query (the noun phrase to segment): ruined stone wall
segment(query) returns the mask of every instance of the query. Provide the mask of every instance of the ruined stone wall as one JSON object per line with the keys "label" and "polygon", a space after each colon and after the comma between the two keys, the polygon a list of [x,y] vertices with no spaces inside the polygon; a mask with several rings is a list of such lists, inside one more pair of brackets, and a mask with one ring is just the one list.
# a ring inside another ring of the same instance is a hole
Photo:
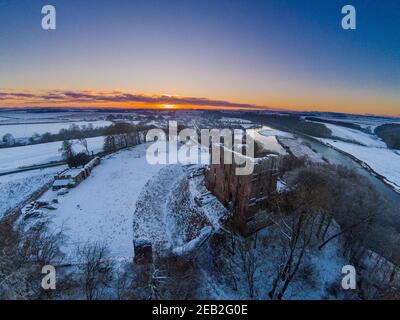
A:
{"label": "ruined stone wall", "polygon": [[270,195],[276,191],[277,177],[280,157],[273,155],[255,160],[253,173],[249,175],[241,176],[236,175],[236,164],[223,164],[223,152],[221,152],[221,164],[212,164],[209,169],[205,171],[205,182],[206,186],[228,209],[232,210],[234,219],[236,226],[245,233],[246,225],[263,209],[267,206]]}

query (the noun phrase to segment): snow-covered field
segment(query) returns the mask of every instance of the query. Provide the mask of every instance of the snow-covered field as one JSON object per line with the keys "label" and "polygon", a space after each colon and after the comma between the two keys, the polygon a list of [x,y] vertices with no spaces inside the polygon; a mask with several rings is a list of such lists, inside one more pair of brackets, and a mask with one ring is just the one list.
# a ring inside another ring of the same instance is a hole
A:
{"label": "snow-covered field", "polygon": [[27,138],[31,137],[35,134],[41,135],[48,132],[52,134],[56,134],[62,129],[68,129],[72,125],[78,125],[79,127],[91,125],[95,128],[108,126],[112,124],[110,121],[104,121],[102,120],[98,121],[83,121],[75,122],[53,123],[47,123],[25,124],[0,125],[0,137],[1,137],[8,133],[12,134],[14,138]]}
{"label": "snow-covered field", "polygon": [[249,129],[254,127],[258,125],[256,125],[249,120],[238,118],[237,118],[224,117],[219,120],[220,122],[221,123],[229,126],[232,125],[238,125],[242,127],[244,129]]}
{"label": "snow-covered field", "polygon": [[280,137],[279,140],[286,148],[288,148],[293,155],[298,158],[306,158],[310,161],[314,163],[318,163],[320,164],[325,163],[325,161],[321,155],[315,151],[309,146],[300,138],[293,139],[295,138]]}
{"label": "snow-covered field", "polygon": [[325,143],[345,152],[351,155],[365,163],[374,171],[385,178],[387,182],[393,186],[400,193],[400,154],[392,150],[386,148],[370,147],[339,141],[335,141],[328,139],[320,139]]}
{"label": "snow-covered field", "polygon": [[98,112],[92,110],[78,111],[75,110],[58,112],[33,112],[29,110],[4,110],[0,109],[0,121],[11,124],[12,123],[18,123],[22,124],[27,123],[57,122],[68,122],[73,121],[77,122],[82,121],[93,121],[102,120],[106,117],[108,113],[104,113]]}
{"label": "snow-covered field", "polygon": [[278,130],[271,128],[267,126],[263,126],[259,132],[262,135],[267,137],[272,136],[285,137],[289,138],[293,138],[293,136],[291,133]]}
{"label": "snow-covered field", "polygon": [[[50,200],[58,198],[57,210],[43,209],[44,217],[50,219],[55,230],[62,228],[68,240],[63,249],[73,259],[73,253],[77,246],[90,242],[98,242],[107,244],[113,257],[126,258],[131,259],[133,255],[133,238],[146,238],[155,243],[165,242],[174,245],[179,245],[185,242],[185,237],[175,230],[177,225],[182,229],[184,218],[184,209],[178,210],[179,204],[170,201],[190,190],[189,186],[182,189],[177,186],[188,177],[186,168],[180,164],[172,165],[149,164],[146,157],[146,149],[148,145],[144,144],[106,157],[99,166],[95,168],[87,179],[64,195],[57,195],[56,191],[49,190],[40,199],[45,200]],[[222,206],[214,212],[222,212]],[[175,239],[171,243],[168,239]],[[203,218],[208,218],[206,213]]]}
{"label": "snow-covered field", "polygon": [[[316,138],[325,144],[338,149],[354,157],[368,165],[373,171],[382,176],[385,177],[386,182],[390,184],[396,191],[400,192],[400,155],[398,150],[394,150],[388,149],[385,143],[376,136],[372,134],[367,134],[360,131],[349,128],[324,123],[325,126],[332,130],[332,135],[349,141],[344,141],[333,139]],[[356,143],[351,143],[350,141],[354,141]]]}
{"label": "snow-covered field", "polygon": [[6,213],[22,204],[30,195],[51,181],[55,173],[63,169],[64,165],[59,167],[55,167],[9,175],[3,176],[0,177],[0,218]]}
{"label": "snow-covered field", "polygon": [[362,116],[352,115],[348,115],[345,117],[334,117],[326,115],[318,115],[318,118],[346,123],[349,123],[357,125],[364,129],[368,129],[372,133],[375,129],[377,127],[384,124],[395,123],[400,123],[400,119],[398,117],[396,118],[386,117],[388,118],[382,117]]}
{"label": "snow-covered field", "polygon": [[263,126],[260,130],[254,130],[254,134],[253,138],[258,142],[259,142],[263,145],[266,150],[269,150],[277,153],[282,155],[286,155],[287,153],[286,151],[276,138],[279,137],[285,137],[292,138],[293,136],[292,134],[278,130],[273,129],[267,126]]}
{"label": "snow-covered field", "polygon": [[221,122],[234,123],[246,124],[250,124],[253,123],[249,120],[237,118],[222,117],[221,120]]}
{"label": "snow-covered field", "polygon": [[331,124],[323,123],[324,125],[332,131],[332,135],[336,137],[340,138],[344,140],[348,140],[349,142],[353,141],[364,146],[371,147],[386,148],[386,144],[376,136],[373,134],[368,134],[355,129],[353,129]]}
{"label": "snow-covered field", "polygon": [[[59,150],[63,142],[52,142],[50,143],[40,144],[9,148],[4,148],[0,149],[0,172],[5,172],[15,170],[22,167],[44,164],[55,161],[62,161],[61,154]],[[104,141],[104,137],[87,138],[89,150],[95,153],[102,151]],[[85,150],[82,145],[75,141],[74,146],[74,150],[77,152]]]}
{"label": "snow-covered field", "polygon": [[[64,251],[72,254],[78,245],[82,245],[88,242],[98,242],[107,244],[111,251],[112,256],[132,258],[133,252],[133,214],[135,210],[135,205],[140,192],[150,178],[160,170],[161,165],[149,165],[146,160],[145,153],[145,145],[141,145],[131,150],[125,150],[107,157],[100,165],[93,170],[92,174],[77,187],[71,190],[65,196],[58,196],[59,206],[56,211],[46,210],[46,215],[51,218],[52,226],[57,229],[62,228],[68,239]],[[56,192],[50,190],[41,197],[48,200],[57,197]]]}

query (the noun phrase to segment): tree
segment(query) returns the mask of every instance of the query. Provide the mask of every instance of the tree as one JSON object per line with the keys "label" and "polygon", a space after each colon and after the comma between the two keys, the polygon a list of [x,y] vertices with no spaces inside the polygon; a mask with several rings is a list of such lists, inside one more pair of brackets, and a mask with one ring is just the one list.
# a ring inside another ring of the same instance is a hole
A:
{"label": "tree", "polygon": [[29,143],[32,144],[36,143],[36,142],[40,141],[40,136],[39,134],[35,132],[29,139]]}
{"label": "tree", "polygon": [[233,232],[225,232],[213,236],[210,241],[213,252],[212,251],[211,255],[219,258],[213,259],[213,264],[217,275],[223,277],[232,287],[236,291],[240,288],[239,284],[243,282],[247,285],[248,294],[250,298],[254,298],[256,294],[255,277],[258,270],[261,265],[258,254],[257,247],[258,236],[257,234],[244,238],[240,235]]}
{"label": "tree", "polygon": [[33,224],[31,222],[27,224],[19,220],[21,212],[17,212],[6,217],[0,220],[0,299],[43,299],[48,298],[54,295],[60,296],[64,293],[58,285],[62,284],[65,278],[60,274],[57,275],[57,291],[46,291],[42,290],[41,283],[42,277],[41,268],[46,265],[56,265],[62,261],[64,256],[59,248],[63,243],[65,239],[61,231],[63,230],[51,232],[47,221],[39,221]]}
{"label": "tree", "polygon": [[9,133],[8,133],[4,135],[2,139],[3,143],[7,145],[7,146],[11,146],[15,144],[15,139],[13,135]]}
{"label": "tree", "polygon": [[[281,206],[285,202],[290,203],[292,208],[304,207],[321,213],[322,217],[319,225],[317,229],[317,235],[321,241],[318,249],[322,249],[331,241],[342,235],[346,236],[354,244],[364,241],[372,224],[376,223],[377,217],[381,220],[385,219],[382,213],[386,212],[387,203],[380,196],[374,188],[365,178],[346,168],[327,165],[321,166],[314,166],[297,169],[287,174],[289,186],[294,190],[290,193],[285,201],[281,201]],[[332,224],[333,220],[339,224],[342,229],[327,238],[328,231]]]}
{"label": "tree", "polygon": [[90,154],[88,147],[88,144],[86,138],[82,137],[78,139],[79,143],[83,146],[85,150],[87,155],[91,155]]}
{"label": "tree", "polygon": [[67,140],[64,140],[60,149],[58,150],[61,152],[62,156],[63,159],[67,161],[73,157],[74,155],[74,154],[71,141]]}
{"label": "tree", "polygon": [[287,178],[291,191],[282,195],[277,195],[274,200],[275,222],[281,236],[282,252],[281,257],[282,261],[277,265],[276,276],[271,290],[268,295],[272,299],[282,299],[290,284],[292,283],[302,264],[304,257],[314,244],[318,243],[318,235],[323,224],[334,203],[335,186],[329,183],[325,170],[321,170],[317,167],[308,168],[305,167],[293,170]]}
{"label": "tree", "polygon": [[242,266],[242,269],[244,273],[247,285],[248,285],[248,290],[250,298],[253,298],[255,294],[254,280],[255,274],[259,266],[257,254],[256,249],[256,237],[251,237],[253,238],[242,239],[237,242],[237,246]]}
{"label": "tree", "polygon": [[87,300],[94,300],[102,297],[106,288],[110,287],[113,279],[114,267],[113,261],[109,257],[109,250],[106,245],[98,243],[89,243],[77,249],[77,254],[80,265],[79,272],[79,277],[83,292],[85,293]]}
{"label": "tree", "polygon": [[105,152],[115,152],[117,149],[115,141],[115,137],[113,136],[107,136],[104,138],[104,142],[103,149]]}
{"label": "tree", "polygon": [[87,154],[83,152],[77,153],[79,154],[74,155],[67,160],[67,163],[69,167],[77,168],[78,167],[83,166],[91,160],[91,157]]}
{"label": "tree", "polygon": [[[275,196],[273,203],[274,219],[282,237],[282,260],[277,269],[277,274],[269,294],[271,298],[282,299],[287,289],[296,276],[307,253],[314,248],[321,250],[332,241],[340,236],[344,241],[344,251],[349,253],[350,261],[355,264],[365,253],[368,247],[376,247],[377,241],[381,236],[376,227],[379,220],[383,223],[386,210],[386,203],[377,193],[374,188],[366,179],[351,171],[344,168],[327,165],[313,166],[299,168],[286,173],[285,177],[290,191],[284,194]],[[329,230],[335,230],[332,234]],[[380,253],[385,252],[381,248]],[[331,227],[336,224],[336,228]],[[386,232],[390,229],[386,228]]]}
{"label": "tree", "polygon": [[286,217],[281,216],[279,222],[275,223],[278,225],[280,231],[282,243],[282,252],[281,257],[282,261],[277,265],[276,276],[272,288],[268,295],[272,299],[277,298],[275,299],[281,300],[298,272],[303,261],[304,256],[311,247],[313,238],[314,234],[315,236],[316,215],[309,211],[300,209],[300,210]]}

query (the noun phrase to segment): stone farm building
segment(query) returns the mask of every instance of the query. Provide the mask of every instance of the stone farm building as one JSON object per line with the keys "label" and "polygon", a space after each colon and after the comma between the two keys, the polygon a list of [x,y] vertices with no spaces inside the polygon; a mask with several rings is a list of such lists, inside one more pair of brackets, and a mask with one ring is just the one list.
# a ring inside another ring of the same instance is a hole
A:
{"label": "stone farm building", "polygon": [[223,158],[224,154],[222,146],[220,154],[220,164],[211,164],[209,168],[205,171],[205,184],[208,190],[212,192],[221,202],[224,206],[231,210],[236,227],[245,235],[253,233],[268,224],[268,213],[266,209],[271,194],[275,193],[277,189],[278,172],[280,160],[280,156],[271,154],[261,158],[251,158],[254,163],[254,170],[252,174],[248,175],[236,175],[236,170],[237,164],[224,164]]}
{"label": "stone farm building", "polygon": [[82,168],[69,169],[55,176],[55,180],[53,184],[52,189],[55,191],[66,188],[73,188],[80,184],[80,183],[90,175],[92,170],[96,166],[100,163],[100,157],[96,157],[93,159]]}

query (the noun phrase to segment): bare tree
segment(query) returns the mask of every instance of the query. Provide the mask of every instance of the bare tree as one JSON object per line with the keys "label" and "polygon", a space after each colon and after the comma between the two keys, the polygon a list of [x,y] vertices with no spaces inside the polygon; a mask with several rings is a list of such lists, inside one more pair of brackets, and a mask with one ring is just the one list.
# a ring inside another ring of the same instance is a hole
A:
{"label": "bare tree", "polygon": [[61,152],[62,156],[63,159],[66,160],[71,159],[74,155],[73,148],[72,150],[72,145],[71,141],[67,140],[64,140],[60,149],[58,150]]}
{"label": "bare tree", "polygon": [[275,222],[281,236],[281,251],[280,262],[277,266],[276,275],[271,289],[268,295],[272,299],[282,299],[288,288],[297,274],[307,253],[317,241],[319,230],[323,224],[324,218],[332,204],[332,190],[327,185],[327,181],[325,176],[320,174],[317,170],[310,170],[302,168],[293,172],[289,180],[291,187],[291,192],[283,195],[276,196],[274,200]]}
{"label": "bare tree", "polygon": [[79,276],[82,287],[87,299],[92,300],[99,299],[103,294],[105,289],[110,286],[113,279],[114,267],[113,261],[108,257],[109,251],[106,245],[95,243],[89,243],[81,247],[78,248],[77,253],[80,267]]}
{"label": "bare tree", "polygon": [[[60,247],[64,240],[62,232],[50,232],[47,222],[39,222],[31,226],[26,225],[18,220],[20,213],[16,213],[0,220],[0,297],[4,299],[44,299],[56,296],[61,296],[64,292],[60,290],[55,291],[44,291],[41,286],[41,281],[43,276],[41,272],[42,267],[46,265],[56,265],[64,260]],[[64,276],[60,274],[57,278],[57,283],[60,284],[64,281]]]}
{"label": "bare tree", "polygon": [[233,290],[237,291],[239,282],[242,281],[247,285],[248,294],[250,298],[254,298],[256,294],[255,279],[256,273],[260,266],[260,261],[257,252],[257,245],[256,247],[257,236],[255,235],[245,238],[240,235],[233,232],[226,232],[219,235],[218,246],[221,251],[218,258],[214,262],[217,274],[227,278],[228,282],[232,282]]}
{"label": "bare tree", "polygon": [[282,260],[277,269],[277,273],[271,290],[269,293],[269,298],[281,300],[298,272],[307,251],[311,248],[313,237],[315,235],[316,215],[306,211],[301,210],[292,214],[285,218],[281,217],[280,221],[276,223],[278,224],[282,239]]}
{"label": "bare tree", "polygon": [[90,152],[88,148],[88,143],[86,138],[82,137],[78,139],[79,143],[83,146],[85,150],[87,155],[90,155]]}
{"label": "bare tree", "polygon": [[150,274],[150,288],[152,299],[196,299],[196,289],[198,285],[198,270],[195,263],[192,259],[186,259],[182,257],[168,256],[162,256],[157,254],[153,267]]}
{"label": "bare tree", "polygon": [[248,287],[248,291],[250,298],[254,298],[255,294],[255,274],[259,266],[258,257],[257,257],[255,237],[244,239],[239,239],[237,245],[238,251],[246,281]]}

